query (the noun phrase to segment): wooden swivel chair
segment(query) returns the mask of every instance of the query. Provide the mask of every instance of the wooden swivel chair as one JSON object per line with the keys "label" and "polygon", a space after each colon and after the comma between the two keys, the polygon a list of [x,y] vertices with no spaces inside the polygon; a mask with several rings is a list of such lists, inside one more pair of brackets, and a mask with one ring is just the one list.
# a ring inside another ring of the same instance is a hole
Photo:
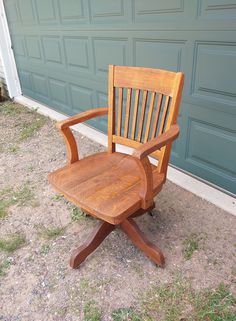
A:
{"label": "wooden swivel chair", "polygon": [[[141,215],[155,208],[154,198],[161,190],[165,181],[172,143],[179,134],[179,126],[176,125],[184,78],[183,73],[155,69],[109,65],[108,107],[89,110],[57,123],[66,143],[68,155],[68,164],[61,168],[49,174],[48,178],[50,182],[58,192],[63,194],[68,200],[80,207],[87,213],[99,219],[100,223],[83,245],[73,251],[70,261],[71,268],[77,268],[102,242],[116,226],[120,227],[134,243],[138,247],[151,259],[160,266],[164,266],[164,257],[161,251],[145,237],[135,222],[134,217]],[[102,116],[108,114],[108,150],[79,160],[77,145],[70,126],[83,122],[94,117]],[[116,143],[134,148],[132,155],[116,152]],[[158,161],[157,166],[151,165],[148,156],[155,157]]]}

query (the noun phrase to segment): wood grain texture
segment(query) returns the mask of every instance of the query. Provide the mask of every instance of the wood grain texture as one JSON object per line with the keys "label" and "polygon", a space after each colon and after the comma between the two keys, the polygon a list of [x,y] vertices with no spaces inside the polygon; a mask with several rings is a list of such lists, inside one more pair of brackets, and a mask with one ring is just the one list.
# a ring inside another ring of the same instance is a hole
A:
{"label": "wood grain texture", "polygon": [[155,115],[153,124],[153,128],[152,132],[151,139],[154,139],[156,135],[158,125],[159,121],[160,114],[163,98],[163,94],[159,94],[158,98],[157,107]]}
{"label": "wood grain texture", "polygon": [[[106,153],[106,152],[89,156],[80,160],[72,165],[68,165],[52,173],[48,176],[50,182],[58,192],[61,192],[68,199],[78,206],[84,208],[85,211],[98,218],[113,224],[119,224],[122,220],[135,212],[142,207],[141,190],[143,171],[138,161],[132,156],[120,153]],[[158,174],[155,167],[151,166],[153,173],[153,191],[161,190],[164,179],[164,175]]]}
{"label": "wood grain texture", "polygon": [[123,98],[123,88],[119,88],[118,101],[118,112],[117,129],[117,135],[119,136],[121,135],[122,119],[122,114]]}
{"label": "wood grain texture", "polygon": [[114,230],[115,226],[106,222],[100,222],[98,226],[96,227],[83,245],[73,251],[71,255],[70,262],[70,266],[73,268],[78,268],[79,266],[88,256],[89,255],[96,250],[96,249],[110,233]]}
{"label": "wood grain texture", "polygon": [[138,136],[137,141],[139,141],[140,142],[142,138],[143,129],[145,116],[146,106],[148,94],[148,91],[145,90],[143,93],[143,97],[141,110],[140,121],[139,120]]}
{"label": "wood grain texture", "polygon": [[134,109],[132,124],[131,139],[134,140],[135,138],[136,129],[137,123],[138,107],[139,103],[140,91],[141,90],[137,89],[135,94]]}
{"label": "wood grain texture", "polygon": [[126,111],[125,118],[124,136],[125,137],[127,138],[128,136],[129,129],[130,115],[131,101],[132,89],[130,88],[128,88],[127,93]]}
{"label": "wood grain texture", "polygon": [[153,261],[158,265],[162,267],[164,266],[165,262],[164,256],[162,252],[159,248],[149,241],[143,233],[139,228],[135,221],[131,218],[124,220],[121,224],[121,228],[128,236],[138,248],[139,248]]}
{"label": "wood grain texture", "polygon": [[[84,244],[72,253],[70,264],[73,268],[78,267],[89,254],[93,252],[113,229],[115,225],[120,225],[122,229],[141,250],[157,264],[164,266],[164,256],[158,248],[148,241],[132,218],[143,214],[154,207],[154,196],[160,192],[165,181],[172,143],[179,133],[179,128],[176,124],[183,85],[183,74],[145,68],[131,67],[109,66],[108,103],[109,107],[88,111],[70,118],[57,124],[65,140],[68,153],[68,165],[61,168],[49,174],[48,179],[55,189],[76,205],[81,207],[89,214],[103,220]],[[108,113],[108,152],[98,153],[79,160],[77,147],[75,139],[69,127],[96,116],[101,116]],[[135,149],[132,156],[115,152],[115,144],[123,144]],[[124,137],[121,136],[122,130],[122,119],[123,91],[125,87],[127,91],[124,130]],[[158,157],[158,167],[151,165],[148,156]],[[115,95],[116,87],[118,87],[118,110],[116,113]],[[155,100],[157,93],[159,94],[156,112],[153,120]],[[142,92],[142,102],[140,115],[138,114],[140,93]],[[131,106],[132,100],[132,89],[135,89],[134,107]],[[162,103],[165,95],[164,109],[161,116]],[[148,108],[147,102],[150,93],[150,102]],[[131,134],[129,134],[130,123],[132,123]],[[117,123],[117,135],[114,134]],[[139,115],[139,125],[137,129],[138,115]],[[158,138],[156,132],[159,127]],[[144,140],[143,131],[145,127]],[[136,140],[136,130],[138,130],[137,136]]]}
{"label": "wood grain texture", "polygon": [[156,95],[154,91],[151,95],[150,104],[148,111],[148,114],[146,128],[145,132],[144,143],[146,143],[148,141],[150,132],[151,125],[152,119],[153,110],[155,101],[155,95]]}

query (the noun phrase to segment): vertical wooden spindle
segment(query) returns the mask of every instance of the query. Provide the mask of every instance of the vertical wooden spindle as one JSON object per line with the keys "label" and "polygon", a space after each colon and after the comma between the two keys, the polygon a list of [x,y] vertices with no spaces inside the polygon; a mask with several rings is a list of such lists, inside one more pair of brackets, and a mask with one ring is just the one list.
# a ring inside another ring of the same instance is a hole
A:
{"label": "vertical wooden spindle", "polygon": [[128,88],[127,93],[126,111],[125,119],[124,136],[126,139],[128,136],[129,127],[130,113],[131,101],[132,89]]}
{"label": "vertical wooden spindle", "polygon": [[140,142],[142,137],[143,127],[145,115],[146,105],[147,100],[148,92],[146,89],[143,93],[143,97],[141,111],[140,119],[139,124],[138,139],[136,139]]}
{"label": "vertical wooden spindle", "polygon": [[139,102],[140,91],[141,90],[137,89],[135,95],[134,108],[133,119],[132,126],[131,139],[135,139],[135,136],[137,121],[138,108]]}

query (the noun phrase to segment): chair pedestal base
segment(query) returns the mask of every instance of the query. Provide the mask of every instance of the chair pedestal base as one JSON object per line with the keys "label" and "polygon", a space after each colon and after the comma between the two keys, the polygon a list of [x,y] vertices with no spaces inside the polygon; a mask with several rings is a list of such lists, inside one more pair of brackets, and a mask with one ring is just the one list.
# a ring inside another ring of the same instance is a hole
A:
{"label": "chair pedestal base", "polygon": [[[132,218],[128,218],[122,222],[119,226],[126,234],[138,248],[142,250],[153,262],[162,267],[164,266],[165,260],[162,251],[147,239],[145,235],[141,231],[136,223]],[[114,229],[116,226],[106,222],[100,222],[86,241],[83,245],[73,251],[70,260],[70,265],[72,268],[76,268],[93,252]],[[135,215],[132,216],[135,217]]]}

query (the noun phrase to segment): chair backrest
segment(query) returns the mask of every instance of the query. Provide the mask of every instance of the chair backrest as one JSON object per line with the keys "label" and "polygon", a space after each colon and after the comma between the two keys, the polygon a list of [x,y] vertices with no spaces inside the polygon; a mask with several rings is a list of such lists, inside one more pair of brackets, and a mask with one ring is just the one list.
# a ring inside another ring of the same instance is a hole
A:
{"label": "chair backrest", "polygon": [[[172,124],[176,124],[177,120],[183,84],[184,76],[182,72],[173,72],[164,70],[147,68],[118,66],[110,65],[109,70],[108,96],[109,100],[108,129],[108,147],[110,152],[115,152],[115,144],[120,144],[135,148],[157,137],[168,130]],[[160,172],[166,172],[171,150],[171,144],[170,144],[150,155],[158,160],[157,170]]]}

